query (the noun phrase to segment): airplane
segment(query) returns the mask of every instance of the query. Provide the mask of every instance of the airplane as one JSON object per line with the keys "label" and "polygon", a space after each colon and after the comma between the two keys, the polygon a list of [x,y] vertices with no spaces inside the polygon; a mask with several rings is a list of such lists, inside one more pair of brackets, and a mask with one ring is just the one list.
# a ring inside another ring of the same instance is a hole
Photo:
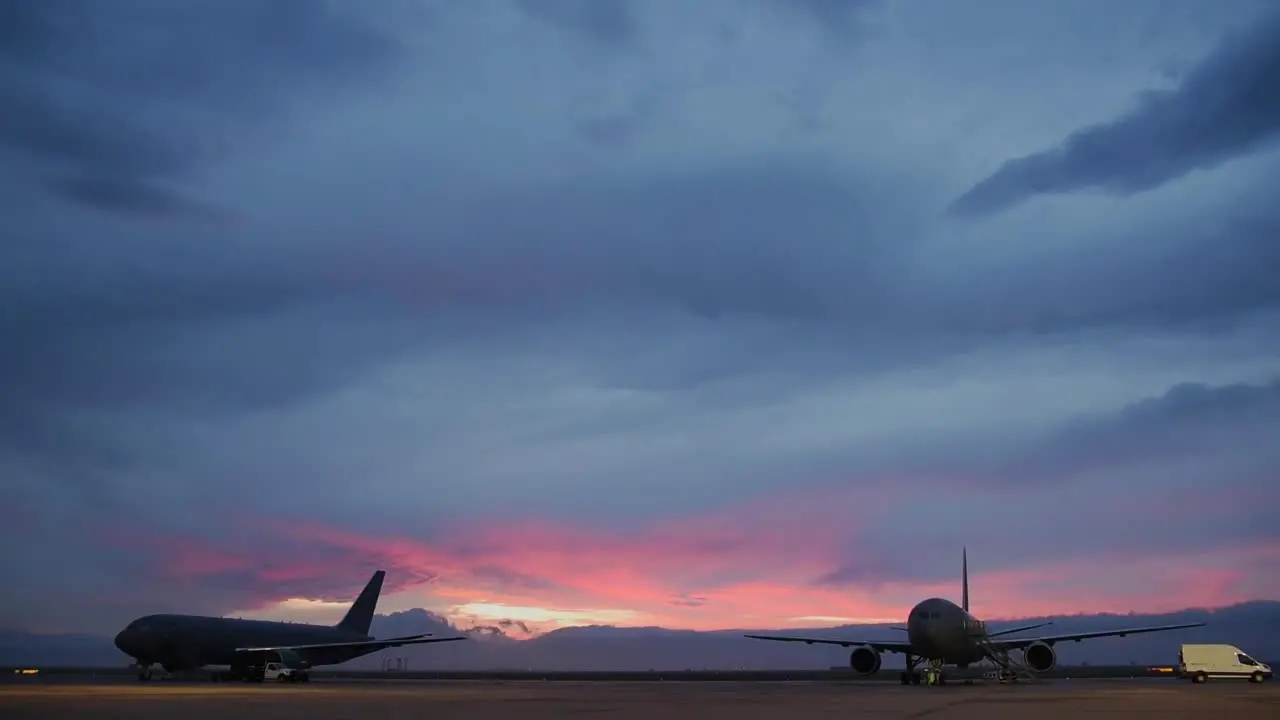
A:
{"label": "airplane", "polygon": [[385,648],[462,640],[467,637],[434,638],[424,634],[377,640],[368,634],[386,571],[377,570],[344,616],[335,626],[175,614],[148,615],[134,620],[115,636],[115,646],[135,660],[139,681],[152,679],[152,666],[159,663],[168,674],[212,666],[230,666],[231,673],[215,673],[212,677],[245,677],[245,667],[259,663],[267,653],[281,653],[295,656],[307,666],[338,664]]}
{"label": "airplane", "polygon": [[[989,633],[986,623],[970,615],[967,549],[962,549],[962,599],[960,605],[942,598],[929,598],[918,603],[909,613],[906,627],[893,628],[908,633],[905,641],[842,640],[747,634],[751,639],[854,647],[849,659],[853,671],[865,676],[877,673],[881,666],[881,652],[904,653],[907,667],[900,675],[901,684],[919,685],[922,678],[916,667],[926,661],[938,684],[945,684],[942,666],[952,665],[962,668],[987,660],[992,661],[1001,680],[1016,680],[1020,677],[1031,678],[1056,666],[1057,660],[1054,643],[1199,627],[1206,623],[1191,623],[1007,639],[1003,636],[1047,626],[1048,621]],[[1015,661],[1008,653],[1012,650],[1022,650],[1022,662]]]}

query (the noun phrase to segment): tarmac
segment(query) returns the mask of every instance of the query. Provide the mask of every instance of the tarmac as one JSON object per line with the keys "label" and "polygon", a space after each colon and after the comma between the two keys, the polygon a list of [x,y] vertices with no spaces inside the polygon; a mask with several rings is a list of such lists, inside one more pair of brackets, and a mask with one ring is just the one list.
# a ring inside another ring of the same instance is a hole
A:
{"label": "tarmac", "polygon": [[1031,684],[989,684],[905,687],[891,683],[777,682],[621,682],[321,680],[305,685],[250,685],[168,681],[148,683],[38,678],[9,678],[0,685],[0,716],[8,720],[90,718],[234,720],[355,720],[359,718],[414,718],[520,720],[599,716],[615,720],[706,718],[714,713],[737,720],[831,718],[970,718],[1022,720],[1029,718],[1110,718],[1229,717],[1233,720],[1273,720],[1280,716],[1280,683],[1221,682],[1197,685],[1171,679],[1085,680],[1037,681]]}

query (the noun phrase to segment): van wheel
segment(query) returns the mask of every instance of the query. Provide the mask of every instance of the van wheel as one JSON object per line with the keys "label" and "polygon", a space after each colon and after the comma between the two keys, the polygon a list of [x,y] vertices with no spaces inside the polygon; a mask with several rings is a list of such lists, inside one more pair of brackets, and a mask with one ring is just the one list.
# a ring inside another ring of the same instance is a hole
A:
{"label": "van wheel", "polygon": [[1193,677],[1193,682],[1199,684],[1203,684],[1207,682],[1208,678],[1207,674],[1203,672],[1197,672]]}
{"label": "van wheel", "polygon": [[1262,683],[1265,679],[1261,672],[1254,672],[1250,677],[1250,681],[1254,683]]}

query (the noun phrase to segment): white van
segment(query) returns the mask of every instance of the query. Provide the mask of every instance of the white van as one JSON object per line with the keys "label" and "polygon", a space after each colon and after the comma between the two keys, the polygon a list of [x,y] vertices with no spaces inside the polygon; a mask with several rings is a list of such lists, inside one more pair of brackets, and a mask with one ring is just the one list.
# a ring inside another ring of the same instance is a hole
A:
{"label": "white van", "polygon": [[1178,673],[1181,678],[1189,678],[1196,683],[1205,683],[1211,678],[1223,678],[1246,679],[1257,684],[1274,677],[1271,667],[1252,658],[1241,650],[1231,645],[1219,644],[1183,644],[1179,654]]}

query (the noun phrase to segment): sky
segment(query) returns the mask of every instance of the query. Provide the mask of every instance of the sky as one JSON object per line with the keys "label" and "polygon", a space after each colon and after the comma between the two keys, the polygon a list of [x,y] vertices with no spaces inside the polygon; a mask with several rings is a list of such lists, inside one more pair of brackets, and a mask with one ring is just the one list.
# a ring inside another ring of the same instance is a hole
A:
{"label": "sky", "polygon": [[139,614],[173,611],[333,622],[377,567],[389,572],[380,611],[426,608],[460,627],[498,624],[537,632],[589,624],[697,629],[812,627],[901,620],[919,598],[959,596],[960,547],[968,547],[975,612],[990,618],[1216,607],[1280,594],[1280,282],[1280,211],[1269,188],[1280,180],[1280,14],[1269,0],[990,1],[652,0],[290,1],[89,2],[15,0],[0,5],[0,520],[3,625],[31,631],[109,633]]}

